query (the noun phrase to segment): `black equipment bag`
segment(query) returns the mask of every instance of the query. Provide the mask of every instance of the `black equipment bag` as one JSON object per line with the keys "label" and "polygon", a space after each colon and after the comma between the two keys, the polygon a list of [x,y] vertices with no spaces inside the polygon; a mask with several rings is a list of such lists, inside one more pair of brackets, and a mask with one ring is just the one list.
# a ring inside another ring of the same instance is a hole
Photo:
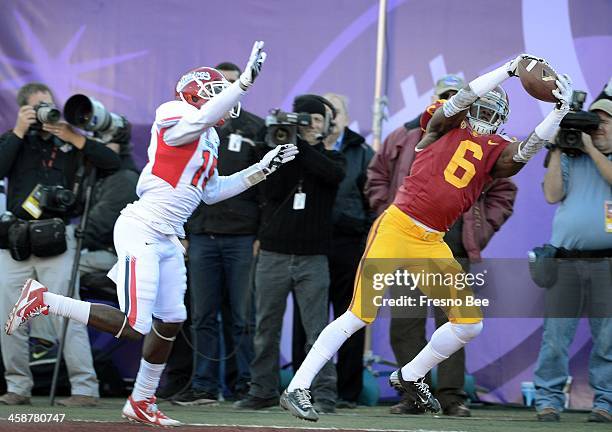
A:
{"label": "black equipment bag", "polygon": [[9,228],[18,220],[12,213],[7,211],[0,216],[0,249],[9,249],[9,245],[8,236]]}
{"label": "black equipment bag", "polygon": [[29,234],[29,222],[24,220],[17,220],[8,228],[8,244],[11,256],[15,261],[22,261],[26,260],[30,257],[31,253]]}
{"label": "black equipment bag", "polygon": [[549,244],[545,244],[540,247],[534,248],[529,260],[529,269],[532,280],[539,286],[543,288],[550,288],[556,283],[558,275],[558,263],[556,258],[558,250],[557,248]]}
{"label": "black equipment bag", "polygon": [[31,221],[29,230],[31,249],[32,254],[38,257],[49,257],[59,255],[63,253],[67,250],[66,232],[66,228],[62,219],[56,218],[37,221]]}

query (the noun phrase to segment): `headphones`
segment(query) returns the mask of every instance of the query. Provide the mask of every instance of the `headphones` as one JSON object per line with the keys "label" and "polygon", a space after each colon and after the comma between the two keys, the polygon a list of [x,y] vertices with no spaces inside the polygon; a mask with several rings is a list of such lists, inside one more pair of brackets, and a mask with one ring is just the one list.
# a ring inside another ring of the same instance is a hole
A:
{"label": "headphones", "polygon": [[318,95],[314,95],[321,103],[330,108],[332,114],[330,119],[328,112],[326,110],[325,121],[325,129],[322,134],[321,141],[331,134],[331,131],[335,124],[334,120],[337,114],[337,112],[333,104],[323,97]]}

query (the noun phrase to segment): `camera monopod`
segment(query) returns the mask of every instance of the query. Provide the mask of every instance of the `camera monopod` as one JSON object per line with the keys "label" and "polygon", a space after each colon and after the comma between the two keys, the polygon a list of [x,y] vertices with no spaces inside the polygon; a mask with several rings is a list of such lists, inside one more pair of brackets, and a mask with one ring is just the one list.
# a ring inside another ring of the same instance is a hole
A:
{"label": "camera monopod", "polygon": [[[84,230],[86,230],[93,191],[96,181],[96,168],[92,166],[90,171],[84,183],[85,199],[83,212],[78,226],[75,230],[76,246],[75,255],[72,268],[68,290],[67,297],[74,298],[76,287],[77,278],[79,277],[79,267],[81,255],[81,250]],[[55,396],[59,374],[60,366],[63,355],[63,351],[67,332],[69,318],[62,318],[62,329],[58,347],[57,358],[54,369],[51,386],[50,397],[50,406],[54,405]]]}

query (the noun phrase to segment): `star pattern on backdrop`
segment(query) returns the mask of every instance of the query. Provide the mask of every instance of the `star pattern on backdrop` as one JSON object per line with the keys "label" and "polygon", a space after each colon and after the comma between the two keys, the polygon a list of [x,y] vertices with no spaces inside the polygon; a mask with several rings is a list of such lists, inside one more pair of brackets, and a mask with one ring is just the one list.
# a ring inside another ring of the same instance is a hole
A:
{"label": "star pattern on backdrop", "polygon": [[73,93],[75,88],[86,90],[126,100],[131,98],[123,93],[79,77],[84,73],[93,71],[128,61],[146,55],[149,50],[136,51],[114,56],[90,59],[79,62],[70,62],[86,29],[85,24],[80,27],[57,55],[52,55],[45,46],[44,41],[33,30],[29,24],[19,12],[15,11],[13,13],[24,38],[24,46],[29,49],[29,60],[15,58],[0,54],[0,63],[5,63],[17,76],[10,77],[0,81],[0,90],[14,90],[31,81],[41,81],[48,85],[60,99],[64,100]]}

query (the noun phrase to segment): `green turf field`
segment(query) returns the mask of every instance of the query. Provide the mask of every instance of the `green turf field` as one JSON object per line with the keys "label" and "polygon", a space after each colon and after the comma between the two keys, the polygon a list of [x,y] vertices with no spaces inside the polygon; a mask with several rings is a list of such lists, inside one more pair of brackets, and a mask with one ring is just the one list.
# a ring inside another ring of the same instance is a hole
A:
{"label": "green turf field", "polygon": [[[352,410],[338,410],[337,414],[322,416],[318,423],[309,423],[295,419],[279,408],[274,408],[263,411],[241,411],[233,409],[231,403],[224,402],[216,406],[200,407],[177,407],[163,401],[159,406],[169,416],[188,424],[201,427],[186,427],[185,430],[230,431],[264,430],[319,429],[344,430],[367,430],[430,431],[464,431],[468,432],[515,431],[608,431],[612,431],[612,425],[586,423],[587,412],[575,412],[563,413],[561,423],[540,423],[536,421],[534,411],[520,408],[513,409],[484,407],[472,409],[473,418],[453,418],[441,416],[401,416],[388,414],[388,407],[362,407]],[[120,412],[124,399],[103,399],[97,408],[88,408],[68,409],[59,407],[49,408],[47,398],[34,398],[32,407],[12,407],[0,406],[0,430],[36,430],[40,431],[71,430],[114,430],[135,431],[135,425],[121,424]],[[20,413],[65,413],[65,420],[61,425],[39,424],[18,425],[8,421],[9,415]],[[77,421],[93,422],[89,424],[70,424]],[[232,428],[221,427],[226,425]]]}

